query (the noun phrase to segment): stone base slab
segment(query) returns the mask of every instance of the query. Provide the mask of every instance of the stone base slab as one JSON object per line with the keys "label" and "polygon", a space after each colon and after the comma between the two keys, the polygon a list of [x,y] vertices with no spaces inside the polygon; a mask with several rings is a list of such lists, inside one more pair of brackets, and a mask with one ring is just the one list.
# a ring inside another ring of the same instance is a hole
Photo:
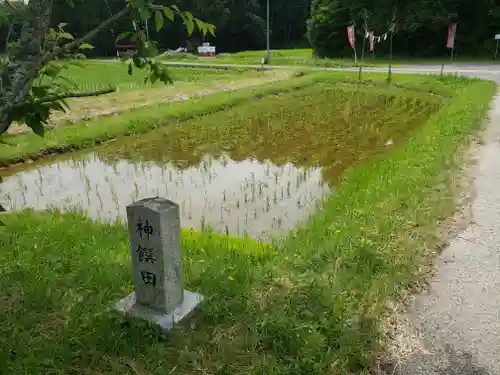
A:
{"label": "stone base slab", "polygon": [[171,312],[167,314],[160,311],[151,309],[136,302],[136,296],[135,291],[114,305],[113,309],[122,315],[135,317],[152,322],[158,326],[163,331],[167,331],[174,327],[175,324],[179,322],[193,312],[193,311],[204,299],[201,294],[196,293],[185,290],[183,302]]}

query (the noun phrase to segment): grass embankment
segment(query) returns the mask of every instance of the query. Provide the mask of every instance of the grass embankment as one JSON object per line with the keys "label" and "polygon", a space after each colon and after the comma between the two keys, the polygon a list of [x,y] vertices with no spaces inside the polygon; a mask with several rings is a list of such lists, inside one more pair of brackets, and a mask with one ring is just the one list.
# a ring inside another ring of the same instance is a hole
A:
{"label": "grass embankment", "polygon": [[4,323],[0,328],[0,369],[13,374],[65,373],[96,374],[191,374],[200,373],[225,374],[358,374],[367,372],[381,347],[381,322],[387,312],[387,302],[405,295],[408,287],[421,279],[420,266],[437,240],[436,223],[450,216],[455,208],[456,188],[454,178],[461,160],[459,151],[467,144],[469,134],[479,129],[495,87],[493,83],[453,78],[425,78],[429,84],[445,89],[453,98],[404,142],[382,158],[370,161],[348,172],[336,191],[310,221],[288,237],[282,245],[257,256],[222,250],[208,240],[203,246],[186,244],[186,288],[200,292],[208,297],[198,314],[182,329],[174,331],[165,341],[159,340],[154,330],[141,325],[120,324],[121,320],[105,309],[131,290],[131,275],[125,228],[92,223],[78,215],[38,214],[27,212],[5,216],[6,227],[1,229],[0,276],[1,294],[0,317]]}
{"label": "grass embankment", "polygon": [[[166,126],[176,124],[181,121],[219,111],[223,111],[252,99],[258,100],[269,95],[292,91],[298,88],[307,87],[324,80],[341,83],[357,83],[357,74],[344,72],[313,72],[289,80],[238,90],[230,93],[222,92],[191,100],[187,102],[177,102],[132,109],[125,114],[100,118],[90,122],[84,121],[75,124],[69,127],[59,127],[48,132],[43,139],[32,133],[28,133],[14,136],[5,135],[0,146],[0,167],[30,159],[37,159],[45,155],[89,147],[123,136],[134,134],[142,134],[160,126]],[[399,76],[396,81],[399,86],[414,90],[428,90],[447,95],[449,90],[445,84],[431,77],[411,76]],[[384,76],[377,74],[363,74],[363,84],[385,84]]]}

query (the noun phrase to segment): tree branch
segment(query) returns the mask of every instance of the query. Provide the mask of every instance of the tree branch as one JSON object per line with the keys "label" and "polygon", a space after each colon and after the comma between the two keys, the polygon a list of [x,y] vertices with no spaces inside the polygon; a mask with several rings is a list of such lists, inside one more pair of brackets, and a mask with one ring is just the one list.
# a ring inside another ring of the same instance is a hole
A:
{"label": "tree branch", "polygon": [[44,37],[48,30],[53,6],[53,0],[30,0],[27,7],[27,16],[23,23],[19,40],[19,47],[8,61],[7,65],[0,69],[0,81],[2,85],[0,92],[0,134],[4,133],[10,126],[12,119],[12,109],[21,105],[24,103],[34,80],[42,66],[43,52],[42,52]]}
{"label": "tree branch", "polygon": [[11,3],[10,0],[4,0],[4,3],[10,7],[11,9],[17,13],[21,13],[20,12],[14,5],[14,4]]}
{"label": "tree branch", "polygon": [[125,17],[131,10],[130,6],[127,5],[126,7],[111,17],[104,21],[85,35],[77,39],[62,46],[56,48],[52,51],[47,53],[44,58],[43,62],[44,64],[52,60],[66,50],[70,50],[76,48],[82,44],[90,40],[94,37],[104,29],[110,26],[114,23]]}
{"label": "tree branch", "polygon": [[96,91],[88,92],[68,92],[43,98],[38,99],[26,104],[33,105],[38,105],[52,102],[69,98],[93,97],[107,94],[117,91],[113,88],[108,88],[110,89],[105,89]]}

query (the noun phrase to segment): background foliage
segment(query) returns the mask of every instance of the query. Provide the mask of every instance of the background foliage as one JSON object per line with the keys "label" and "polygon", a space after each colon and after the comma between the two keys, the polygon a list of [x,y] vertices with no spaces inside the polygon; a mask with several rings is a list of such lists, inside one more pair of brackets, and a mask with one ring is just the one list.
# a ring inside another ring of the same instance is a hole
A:
{"label": "background foliage", "polygon": [[[448,53],[445,47],[448,24],[453,21],[458,21],[456,55],[473,56],[492,56],[495,47],[494,34],[500,32],[500,5],[494,0],[314,0],[270,0],[271,14],[271,45],[273,49],[301,47],[309,46],[309,40],[319,56],[351,57],[352,53],[348,48],[345,27],[355,21],[358,46],[360,50],[363,34],[364,8],[368,17],[368,27],[380,35],[387,31],[395,8],[397,16],[397,32],[394,39],[394,51],[396,55],[421,57],[444,56]],[[167,5],[175,4],[216,27],[216,38],[209,36],[203,37],[199,32],[187,37],[185,26],[180,23],[168,24],[157,33],[153,20],[149,22],[149,36],[158,42],[160,50],[187,47],[193,50],[204,40],[214,42],[219,52],[230,52],[261,49],[265,49],[266,9],[266,0],[163,0],[156,3]],[[74,8],[68,6],[67,0],[55,0],[56,4],[52,22],[54,27],[62,22],[68,23],[67,32],[80,36],[123,7],[125,0],[74,0]],[[125,19],[94,42],[95,49],[86,53],[98,56],[115,56],[114,46],[116,35],[132,29],[131,19]],[[20,24],[4,5],[0,5],[0,40],[15,40],[19,32]],[[389,43],[383,42],[376,46],[378,56],[387,55]],[[0,52],[6,46],[2,42]]]}
{"label": "background foliage", "polygon": [[[365,21],[364,8],[368,17],[368,30],[374,30],[376,35],[384,34],[389,29],[392,17],[395,11],[397,26],[394,41],[394,50],[396,54],[406,56],[425,57],[446,55],[447,27],[452,22],[458,22],[455,50],[459,54],[470,56],[492,56],[495,47],[494,34],[500,33],[500,6],[496,0],[379,0],[374,1],[364,0],[312,0],[312,15],[309,24],[309,38],[319,55],[324,56],[352,55],[347,45],[346,26],[355,22],[359,48],[362,48],[359,40],[363,38]],[[376,49],[382,54],[387,54],[389,42],[377,44]]]}

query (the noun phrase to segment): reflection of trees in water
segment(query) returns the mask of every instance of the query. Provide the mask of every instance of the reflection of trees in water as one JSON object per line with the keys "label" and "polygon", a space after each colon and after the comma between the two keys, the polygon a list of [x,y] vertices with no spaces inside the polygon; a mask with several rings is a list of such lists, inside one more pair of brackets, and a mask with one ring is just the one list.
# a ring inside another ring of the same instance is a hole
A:
{"label": "reflection of trees in water", "polygon": [[251,235],[270,230],[282,231],[293,228],[297,222],[307,217],[318,200],[329,192],[328,185],[323,182],[320,168],[296,168],[290,164],[281,166],[249,160],[236,162],[226,157],[216,159],[205,155],[200,164],[194,167],[179,169],[171,164],[141,163],[132,163],[122,160],[111,164],[103,161],[93,153],[81,159],[60,161],[21,172],[6,179],[0,199],[12,209],[17,210],[25,208],[43,209],[51,207],[61,210],[76,209],[84,212],[92,218],[107,221],[126,218],[125,207],[138,199],[151,196],[164,196],[180,204],[183,225],[196,228],[209,226],[218,231],[241,234],[246,231]]}
{"label": "reflection of trees in water", "polygon": [[159,163],[170,163],[182,169],[199,165],[204,154],[209,154],[217,157],[225,154],[235,161],[243,161],[252,158],[262,163],[269,161],[276,165],[292,164],[304,167],[324,167],[324,180],[333,183],[350,166],[383,150],[388,139],[397,142],[439,108],[439,102],[422,100],[414,97],[408,98],[383,95],[372,95],[362,91],[351,93],[329,88],[318,94],[318,90],[312,91],[315,95],[309,95],[306,89],[300,100],[289,94],[278,96],[268,103],[264,101],[254,108],[247,107],[180,123],[176,125],[157,129],[147,134],[117,142],[99,151],[101,158],[109,160],[117,159],[153,161]]}

